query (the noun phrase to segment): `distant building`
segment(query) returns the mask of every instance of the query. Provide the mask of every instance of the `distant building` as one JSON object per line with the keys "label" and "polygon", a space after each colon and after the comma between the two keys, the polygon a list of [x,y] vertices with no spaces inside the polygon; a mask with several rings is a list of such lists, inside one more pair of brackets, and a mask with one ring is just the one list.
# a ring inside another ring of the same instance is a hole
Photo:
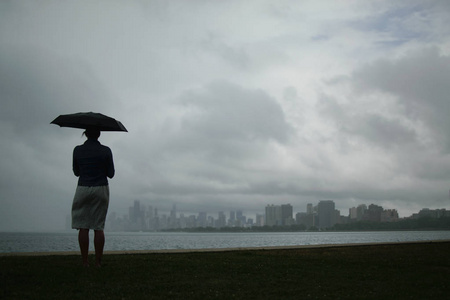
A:
{"label": "distant building", "polygon": [[270,226],[287,226],[294,225],[295,221],[293,217],[293,208],[291,204],[285,204],[281,205],[267,205],[265,209],[265,215],[266,219],[265,221],[265,225]]}
{"label": "distant building", "polygon": [[296,214],[296,224],[301,225],[303,225],[308,229],[314,226],[314,214],[310,213],[300,212]]}
{"label": "distant building", "polygon": [[216,223],[216,227],[218,228],[222,228],[226,226],[226,216],[224,212],[222,211],[221,210],[218,214],[218,219]]}
{"label": "distant building", "polygon": [[318,228],[329,228],[333,227],[336,223],[335,203],[331,200],[323,200],[319,202],[318,207]]}
{"label": "distant building", "polygon": [[244,216],[242,211],[238,210],[237,212],[236,210],[236,219],[237,223],[236,225],[240,227],[244,225],[245,223],[246,225],[246,217]]}
{"label": "distant building", "polygon": [[207,213],[205,212],[199,212],[197,220],[197,226],[200,227],[206,227],[207,225]]}
{"label": "distant building", "polygon": [[183,213],[180,214],[178,225],[179,223],[179,228],[182,228],[183,229],[187,227],[187,221]]}
{"label": "distant building", "polygon": [[317,218],[317,214],[315,210],[314,209],[313,204],[309,203],[308,202],[306,210],[306,213],[302,212],[297,213],[295,218],[296,224],[301,225],[303,225],[308,229],[313,227],[316,226],[315,222]]}
{"label": "distant building", "polygon": [[291,204],[283,204],[285,205],[281,205],[281,225],[285,226],[292,225],[294,224],[293,213],[293,208]]}
{"label": "distant building", "polygon": [[435,209],[433,210],[428,208],[424,208],[417,213],[412,215],[412,218],[416,218],[414,219],[421,218],[427,218],[425,217],[431,218],[450,217],[450,211],[445,209]]}
{"label": "distant building", "polygon": [[234,211],[230,211],[230,216],[228,222],[228,226],[231,227],[235,227],[237,223],[236,220],[236,212]]}
{"label": "distant building", "polygon": [[257,214],[256,217],[256,222],[255,226],[260,226],[260,227],[265,225],[264,218],[265,220],[265,216],[260,214]]}
{"label": "distant building", "polygon": [[363,219],[363,217],[365,214],[367,210],[367,206],[364,204],[359,205],[356,209],[356,219],[359,221]]}
{"label": "distant building", "polygon": [[177,218],[176,208],[176,204],[173,204],[172,210],[170,212],[169,221],[168,219],[168,224],[169,228],[175,228],[179,227],[178,221]]}
{"label": "distant building", "polygon": [[356,221],[357,219],[357,208],[355,207],[353,207],[349,209],[349,219],[352,221]]}
{"label": "distant building", "polygon": [[190,215],[186,220],[186,227],[189,228],[193,228],[198,227],[197,220],[196,216],[194,215]]}
{"label": "distant building", "polygon": [[373,222],[381,222],[381,215],[383,211],[383,207],[374,204],[370,204],[367,210],[363,216],[363,220]]}
{"label": "distant building", "polygon": [[332,221],[333,225],[343,223],[341,220],[341,218],[340,211],[336,209],[335,208],[334,215]]}
{"label": "distant building", "polygon": [[393,209],[386,209],[388,210],[383,210],[381,214],[381,222],[395,222],[399,220],[399,216],[397,210]]}
{"label": "distant building", "polygon": [[265,209],[265,214],[266,220],[265,224],[268,226],[278,226],[282,224],[281,219],[282,221],[281,206],[271,205],[267,205]]}
{"label": "distant building", "polygon": [[135,231],[146,230],[145,215],[145,210],[142,208],[139,200],[135,200],[133,206],[129,208],[129,223],[127,227],[127,230]]}

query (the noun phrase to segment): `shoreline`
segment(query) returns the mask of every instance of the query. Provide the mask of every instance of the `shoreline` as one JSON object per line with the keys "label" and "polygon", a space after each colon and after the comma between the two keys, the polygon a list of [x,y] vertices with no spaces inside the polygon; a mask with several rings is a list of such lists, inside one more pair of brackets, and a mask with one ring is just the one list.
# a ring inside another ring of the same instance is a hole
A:
{"label": "shoreline", "polygon": [[[362,243],[334,244],[297,245],[283,246],[252,247],[222,248],[212,248],[190,249],[168,249],[146,250],[114,250],[104,251],[104,255],[117,255],[150,254],[192,253],[221,252],[246,251],[258,251],[306,249],[325,248],[357,247],[366,246],[376,246],[397,245],[418,244],[445,243],[450,242],[449,238],[441,240],[408,241],[400,242],[384,242]],[[0,257],[40,256],[61,256],[80,255],[80,251],[53,251],[49,252],[12,252],[0,253]],[[89,251],[90,255],[96,253],[93,251]]]}

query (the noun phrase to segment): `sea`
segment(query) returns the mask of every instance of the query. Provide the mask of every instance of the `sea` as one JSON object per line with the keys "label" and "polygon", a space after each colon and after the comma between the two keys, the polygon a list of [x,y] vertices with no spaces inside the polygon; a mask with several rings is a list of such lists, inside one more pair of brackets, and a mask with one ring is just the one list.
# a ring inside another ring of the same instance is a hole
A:
{"label": "sea", "polygon": [[[374,243],[420,241],[450,240],[450,231],[393,231],[381,232],[292,232],[284,233],[280,232],[256,233],[249,232],[241,233],[203,233],[169,232],[105,232],[106,240],[104,251],[162,250],[183,249],[215,249],[261,247],[291,246],[337,244]],[[0,253],[45,252],[78,251],[77,230],[66,232],[0,232]],[[93,233],[90,232],[90,250],[93,250]]]}

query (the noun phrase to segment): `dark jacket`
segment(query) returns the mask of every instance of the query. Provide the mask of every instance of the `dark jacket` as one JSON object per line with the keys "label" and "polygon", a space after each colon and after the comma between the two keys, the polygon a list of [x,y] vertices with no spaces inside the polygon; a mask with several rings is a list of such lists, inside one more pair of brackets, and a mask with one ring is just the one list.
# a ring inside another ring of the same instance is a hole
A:
{"label": "dark jacket", "polygon": [[75,147],[73,153],[73,171],[75,176],[79,176],[78,185],[81,186],[99,186],[108,185],[107,177],[112,178],[115,173],[112,153],[109,147],[102,145],[97,140],[89,139],[84,144]]}

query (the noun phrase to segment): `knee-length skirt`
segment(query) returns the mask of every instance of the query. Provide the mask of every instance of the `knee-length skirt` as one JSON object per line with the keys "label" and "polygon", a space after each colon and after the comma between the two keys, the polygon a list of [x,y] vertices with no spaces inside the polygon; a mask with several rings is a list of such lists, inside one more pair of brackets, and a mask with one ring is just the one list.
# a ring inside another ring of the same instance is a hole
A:
{"label": "knee-length skirt", "polygon": [[105,225],[106,216],[109,203],[109,185],[103,186],[94,186],[90,187],[86,186],[77,186],[77,187],[73,201],[72,210],[72,228],[77,229],[84,229],[103,230]]}

